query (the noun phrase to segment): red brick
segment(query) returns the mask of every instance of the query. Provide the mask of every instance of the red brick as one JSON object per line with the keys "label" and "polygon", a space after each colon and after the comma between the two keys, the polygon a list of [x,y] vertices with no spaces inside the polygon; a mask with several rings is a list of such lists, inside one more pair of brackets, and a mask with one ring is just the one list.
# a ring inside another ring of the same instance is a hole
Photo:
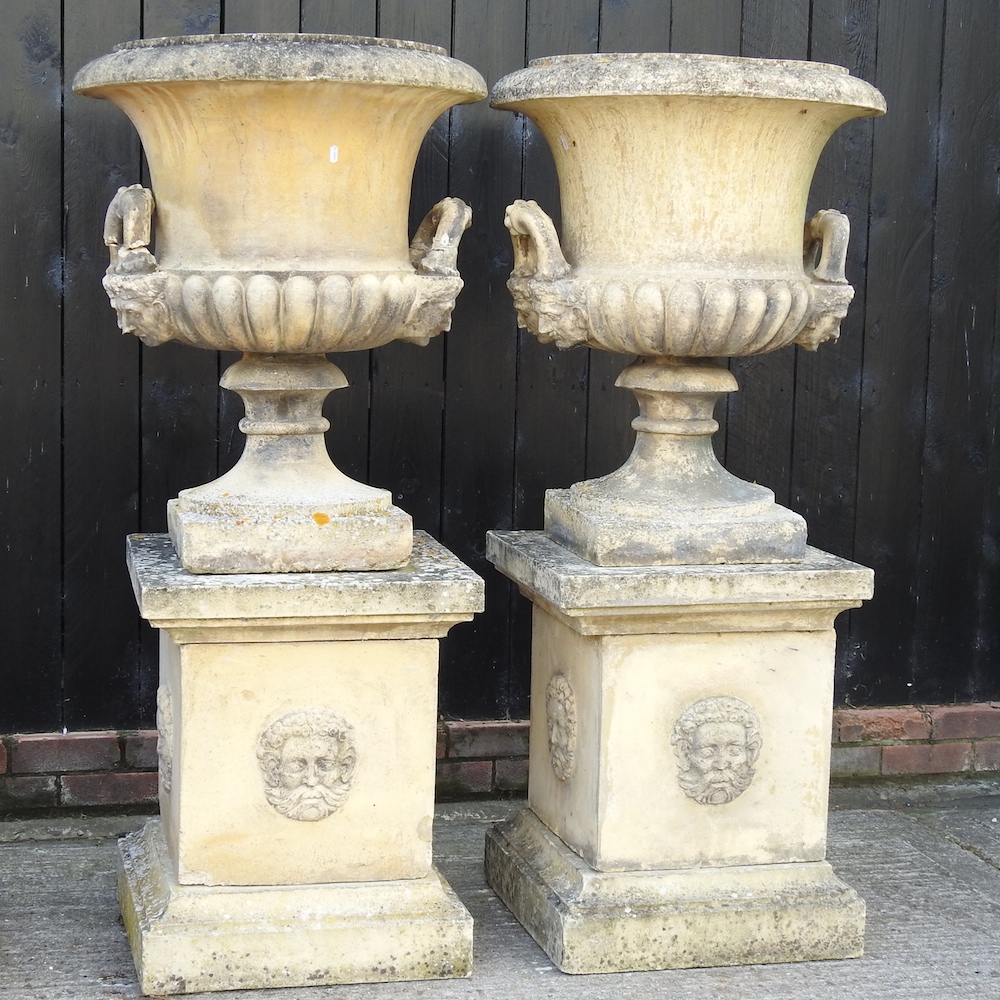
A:
{"label": "red brick", "polygon": [[937,706],[928,706],[927,711],[931,714],[933,739],[968,739],[1000,737],[1000,703],[981,703],[976,704]]}
{"label": "red brick", "polygon": [[460,797],[469,794],[479,794],[488,793],[493,790],[493,762],[489,760],[477,761],[451,761],[446,760],[437,762],[437,795],[444,799]]}
{"label": "red brick", "polygon": [[975,756],[974,767],[975,771],[1000,771],[1000,741],[977,741],[974,745]]}
{"label": "red brick", "polygon": [[154,802],[157,797],[157,772],[116,772],[114,773],[63,775],[60,780],[62,790],[61,801],[62,806],[112,806]]}
{"label": "red brick", "polygon": [[527,790],[528,784],[528,758],[511,758],[496,760],[495,769],[495,782],[497,790],[523,792]]}
{"label": "red brick", "polygon": [[867,777],[879,775],[881,767],[882,746],[845,747],[833,746],[831,754],[831,777]]}
{"label": "red brick", "polygon": [[840,743],[879,742],[887,740],[925,740],[930,738],[931,728],[929,717],[919,709],[911,707],[896,708],[878,708],[836,709],[836,717],[839,721]]}
{"label": "red brick", "polygon": [[120,761],[120,748],[117,734],[113,732],[81,732],[68,734],[54,733],[15,735],[10,738],[10,772],[15,773],[61,773],[69,771],[102,770],[117,766]]}
{"label": "red brick", "polygon": [[888,745],[882,748],[882,773],[886,775],[958,773],[967,770],[971,767],[972,757],[972,744],[967,742],[961,743],[943,743],[926,745]]}
{"label": "red brick", "polygon": [[29,776],[0,776],[0,809],[49,808],[57,805],[57,789],[55,776],[31,775]]}
{"label": "red brick", "polygon": [[512,721],[476,721],[468,722],[446,721],[445,726],[448,733],[447,757],[513,757],[526,756],[528,752],[528,722],[524,720]]}
{"label": "red brick", "polygon": [[145,730],[126,734],[125,739],[124,761],[126,767],[137,770],[148,769],[156,769],[158,765],[157,746],[158,735],[156,730]]}
{"label": "red brick", "polygon": [[5,744],[0,740],[0,774],[6,773],[7,767],[7,750]]}

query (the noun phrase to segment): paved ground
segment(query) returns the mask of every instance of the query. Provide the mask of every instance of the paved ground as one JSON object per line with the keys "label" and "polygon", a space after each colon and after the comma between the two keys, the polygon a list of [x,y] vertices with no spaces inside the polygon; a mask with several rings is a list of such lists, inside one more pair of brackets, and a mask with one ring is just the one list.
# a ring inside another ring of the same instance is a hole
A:
{"label": "paved ground", "polygon": [[[876,792],[839,793],[831,821],[829,858],[841,876],[861,892],[868,906],[867,955],[860,960],[753,967],[570,977],[558,972],[486,887],[481,874],[484,828],[513,807],[505,802],[442,807],[435,832],[440,867],[476,919],[475,971],[472,980],[201,994],[207,997],[270,1000],[466,1000],[678,998],[682,1000],[800,1000],[965,1000],[1000,997],[1000,784],[972,789],[987,794],[974,797],[941,795],[882,797]],[[102,818],[0,822],[0,1000],[103,1000],[140,997],[114,894],[115,836],[142,823],[139,818]]]}

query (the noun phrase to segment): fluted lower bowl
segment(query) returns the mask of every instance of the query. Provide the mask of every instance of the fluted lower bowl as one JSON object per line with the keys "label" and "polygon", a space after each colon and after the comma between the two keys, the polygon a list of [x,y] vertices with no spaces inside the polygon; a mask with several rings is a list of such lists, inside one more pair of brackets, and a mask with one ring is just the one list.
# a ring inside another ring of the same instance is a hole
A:
{"label": "fluted lower bowl", "polygon": [[150,273],[131,275],[110,272],[103,281],[124,333],[133,333],[151,347],[172,339],[201,348],[269,354],[313,354],[374,348],[398,338],[425,345],[431,337],[450,328],[450,316],[463,281],[455,275],[418,274],[412,271],[349,274],[339,273],[224,273],[159,270]]}
{"label": "fluted lower bowl", "polygon": [[805,279],[693,278],[687,276],[607,274],[548,279],[513,277],[508,282],[521,325],[544,342],[567,348],[581,344],[609,351],[642,356],[705,357],[750,355],[768,352],[795,342],[813,350],[822,340],[835,337],[854,290],[847,284],[823,286]]}

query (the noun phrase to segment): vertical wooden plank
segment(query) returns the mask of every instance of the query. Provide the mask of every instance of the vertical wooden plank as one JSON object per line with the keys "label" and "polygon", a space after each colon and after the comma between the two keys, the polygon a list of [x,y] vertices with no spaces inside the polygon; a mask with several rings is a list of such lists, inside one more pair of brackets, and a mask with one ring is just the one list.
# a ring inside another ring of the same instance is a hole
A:
{"label": "vertical wooden plank", "polygon": [[673,0],[601,0],[600,21],[600,50],[606,52],[666,52],[670,50],[670,32]]}
{"label": "vertical wooden plank", "polygon": [[[182,489],[210,481],[217,473],[216,441],[218,426],[218,359],[216,353],[172,342],[141,352],[143,389],[142,412],[142,462],[140,524],[143,531],[164,531],[166,527],[166,503]],[[143,0],[143,37],[157,37],[218,31],[220,26],[220,0]]]}
{"label": "vertical wooden plank", "polygon": [[[331,394],[324,405],[324,413],[332,425],[327,437],[327,445],[334,462],[347,474],[364,482],[370,482],[369,458],[371,378],[371,357],[369,351],[336,353],[331,359],[343,371],[350,385]],[[302,0],[300,22],[302,32],[311,32],[373,36],[377,34],[377,0]]]}
{"label": "vertical wooden plank", "polygon": [[745,6],[751,6],[756,0],[717,0],[672,0],[671,17],[671,51],[736,55],[740,54],[741,9]]}
{"label": "vertical wooden plank", "polygon": [[[633,356],[590,350],[587,391],[586,478],[603,476],[621,466],[631,450],[634,440],[631,421],[637,413],[635,398],[629,391],[615,387],[615,381],[623,369],[634,360]],[[665,52],[670,51],[672,0],[601,0],[599,50],[605,52]]]}
{"label": "vertical wooden plank", "polygon": [[[586,477],[588,370],[591,350],[580,347],[564,351],[540,341],[523,329],[518,334],[518,365],[515,413],[514,526],[534,530],[542,527],[544,493],[547,488],[566,487]],[[533,0],[528,6],[526,60],[547,55],[597,51],[600,9],[598,0]],[[536,200],[553,218],[558,231],[561,227],[558,178],[545,136],[529,121],[525,121],[522,191],[525,198]],[[509,704],[511,713],[527,713],[530,684],[531,603],[515,593],[511,611]]]}
{"label": "vertical wooden plank", "polygon": [[[514,525],[519,528],[537,529],[542,527],[543,496],[546,488],[570,486],[585,475],[588,351],[582,347],[563,351],[550,344],[543,344],[523,329],[518,336],[518,380],[516,400]],[[526,60],[547,55],[596,51],[598,39],[599,7],[597,0],[533,0],[528,7]],[[525,122],[522,197],[534,200],[551,215],[560,230],[559,187],[552,156],[543,134],[529,121]]]}
{"label": "vertical wooden plank", "polygon": [[979,697],[982,690],[995,688],[995,666],[982,660],[984,650],[992,652],[993,640],[986,644],[983,627],[996,635],[996,607],[987,603],[995,593],[996,538],[986,534],[985,509],[997,501],[987,495],[987,471],[996,445],[988,419],[993,407],[993,339],[995,334],[1000,195],[998,190],[996,112],[1000,73],[995,46],[1000,33],[1000,7],[971,0],[947,0],[945,19],[928,374],[927,429],[924,447],[923,513],[915,591],[917,611],[912,650],[912,696],[917,702],[956,697],[961,700]]}
{"label": "vertical wooden plank", "polygon": [[[442,539],[447,545],[487,579],[487,613],[453,631],[442,659],[443,710],[468,717],[504,716],[509,713],[507,668],[510,586],[484,559],[486,530],[510,526],[513,513],[513,456],[516,365],[516,330],[513,307],[505,283],[512,266],[511,244],[502,223],[504,208],[520,194],[523,121],[509,112],[492,110],[484,102],[453,109],[450,193],[471,203],[476,221],[463,240],[465,289],[460,297],[446,346],[447,384],[445,411]],[[527,4],[508,0],[456,0],[452,54],[478,68],[491,86],[500,76],[523,65]]]}
{"label": "vertical wooden plank", "polygon": [[[808,520],[811,543],[840,555],[849,556],[853,550],[859,413],[868,246],[868,226],[873,130],[882,124],[868,117],[847,123],[835,133],[817,165],[807,215],[827,207],[845,212],[853,223],[848,265],[849,277],[856,295],[841,330],[841,338],[813,352],[797,350],[791,505]],[[876,74],[875,56],[878,33],[878,0],[814,0],[810,50],[813,60],[842,64],[861,79],[872,80]]]}
{"label": "vertical wooden plank", "polygon": [[139,457],[140,341],[121,334],[101,282],[108,261],[102,238],[104,211],[118,187],[139,177],[139,139],[131,123],[110,102],[74,95],[70,85],[79,68],[120,42],[140,36],[140,6],[133,0],[108,0],[96,5],[85,0],[64,0],[65,80],[63,183],[65,211],[64,378],[64,725],[70,729],[135,726],[147,720],[139,706],[152,700],[153,675],[139,669],[139,621],[123,556],[123,535],[138,530]]}
{"label": "vertical wooden plank", "polygon": [[60,423],[62,258],[61,253],[61,44],[60,3],[55,0],[13,0],[4,6],[5,29],[0,35],[0,238],[0,299],[4,304],[4,334],[0,339],[0,456],[4,488],[0,493],[0,642],[0,732],[14,728],[52,729],[61,725],[61,514]]}
{"label": "vertical wooden plank", "polygon": [[[847,272],[856,295],[837,342],[825,344],[816,352],[796,350],[790,506],[807,518],[810,543],[843,556],[851,556],[854,547],[861,375],[862,369],[871,179],[873,119],[861,119],[843,125],[830,141],[817,166],[807,216],[822,208],[835,208],[846,213],[853,224]],[[878,34],[878,0],[814,0],[809,53],[812,59],[844,65],[856,76],[868,80],[875,78]],[[851,613],[837,618],[836,700],[842,701],[850,697],[851,678],[866,662],[858,643],[851,640]]]}
{"label": "vertical wooden plank", "polygon": [[[851,629],[838,687],[855,704],[900,704],[912,700],[910,649],[919,611],[913,591],[921,570],[918,560],[932,265],[944,0],[923,0],[905,10],[892,3],[880,4],[875,82],[887,98],[888,114],[874,123],[871,204],[860,419],[856,527],[854,557],[876,571],[875,598],[851,615]],[[856,302],[848,322],[856,322]]]}
{"label": "vertical wooden plank", "polygon": [[[395,501],[413,517],[415,526],[439,536],[441,516],[441,455],[443,420],[445,334],[437,337],[424,347],[396,341],[372,352],[372,371],[369,472],[371,484],[391,489]],[[379,32],[385,37],[407,39],[450,48],[452,23],[451,4],[435,0],[382,0],[379,10]],[[448,194],[448,151],[450,114],[444,113],[430,129],[417,160],[412,183],[409,233],[414,232],[428,210]]]}
{"label": "vertical wooden plank", "polygon": [[[790,475],[794,397],[795,353],[791,348],[755,357],[733,359],[730,366],[740,385],[740,391],[729,396],[726,417],[725,466],[740,478],[761,483],[774,491],[778,503],[788,505],[790,501]],[[744,0],[740,54],[752,57],[806,59],[808,54],[809,0]]]}
{"label": "vertical wooden plank", "polygon": [[301,0],[301,31],[312,32],[373,36],[378,33],[377,7],[376,0]]}
{"label": "vertical wooden plank", "polygon": [[[218,472],[218,418],[225,404],[218,384],[220,360],[217,353],[172,342],[153,348],[140,349],[142,384],[140,435],[141,448],[139,514],[140,530],[151,532],[166,530],[166,503],[182,489],[211,481]],[[221,0],[143,0],[143,38],[219,32],[221,25]],[[158,667],[158,644],[156,632],[144,623],[140,626],[142,675],[157,676]],[[141,709],[147,722],[154,714],[153,698],[146,698]],[[125,178],[127,184],[139,178]]]}
{"label": "vertical wooden plank", "polygon": [[269,33],[297,32],[299,28],[300,8],[299,0],[223,0],[221,23],[222,30],[226,33],[254,32]]}
{"label": "vertical wooden plank", "polygon": [[[299,0],[223,0],[220,18],[221,30],[225,33],[259,32],[266,33],[293,33],[298,31],[300,15]],[[217,466],[220,474],[231,469],[243,452],[245,437],[237,427],[245,412],[242,400],[237,393],[220,389],[218,396]],[[217,354],[217,377],[221,378],[226,369],[240,359],[240,352],[224,351]]]}

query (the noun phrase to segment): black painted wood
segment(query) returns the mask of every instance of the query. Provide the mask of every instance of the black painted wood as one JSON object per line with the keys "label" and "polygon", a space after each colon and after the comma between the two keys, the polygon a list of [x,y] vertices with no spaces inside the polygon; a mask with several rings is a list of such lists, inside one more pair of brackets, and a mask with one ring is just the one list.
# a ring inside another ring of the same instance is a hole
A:
{"label": "black painted wood", "polygon": [[[445,345],[448,334],[442,334],[423,347],[395,341],[372,352],[370,444],[370,483],[393,490],[394,502],[411,514],[415,526],[438,537],[441,524],[441,474],[445,384]],[[450,4],[434,0],[382,0],[379,7],[379,33],[384,37],[409,39],[450,49],[452,21]],[[450,114],[446,113],[434,124],[423,144],[414,171],[409,230],[411,237],[430,208],[448,194]],[[466,267],[464,254],[458,266]]]}
{"label": "black painted wood", "polygon": [[[921,522],[923,465],[934,220],[939,123],[941,53],[945,0],[927,0],[905,10],[894,4],[880,5],[875,83],[884,92],[890,112],[873,125],[873,151],[863,366],[853,372],[861,388],[854,557],[875,569],[877,584],[874,600],[851,614],[851,632],[842,652],[837,695],[856,704],[911,701],[910,648],[919,613],[914,590],[923,569],[918,557]],[[843,338],[854,337],[859,317],[854,306]]]}
{"label": "black painted wood", "polygon": [[[111,105],[59,93],[78,65],[124,38],[210,31],[316,31],[414,38],[443,45],[494,79],[537,55],[567,51],[699,51],[816,59],[843,64],[884,89],[891,109],[884,120],[851,123],[837,135],[819,163],[809,206],[845,209],[854,224],[848,274],[858,291],[839,343],[810,354],[793,349],[734,366],[742,385],[718,438],[734,472],[764,482],[809,519],[811,541],[877,568],[876,599],[841,621],[837,699],[860,705],[1000,697],[1000,463],[995,456],[1000,382],[996,330],[1000,219],[999,16],[995,5],[966,0],[647,0],[105,0],[11,0],[0,45],[0,277],[5,335],[0,341],[0,444],[6,487],[0,494],[0,628],[0,731],[150,725],[156,672],[155,638],[135,613],[121,557],[121,536],[129,530],[162,530],[166,499],[229,466],[242,448],[239,399],[221,399],[217,355],[174,344],[151,350],[118,335],[99,280],[105,263],[100,220],[114,188],[142,176],[132,125]],[[444,642],[441,705],[446,714],[468,717],[520,717],[527,708],[527,603],[482,558],[489,527],[538,527],[544,490],[618,467],[632,445],[633,399],[612,385],[629,358],[584,350],[553,352],[517,330],[505,283],[512,258],[502,210],[517,196],[535,197],[558,218],[558,190],[547,148],[522,120],[483,103],[442,116],[426,140],[414,173],[410,229],[447,193],[468,199],[476,214],[459,261],[466,282],[450,332],[423,349],[401,344],[335,358],[353,383],[330,399],[330,451],[346,472],[391,489],[402,507],[488,578],[488,611]]]}
{"label": "black painted wood", "polygon": [[[336,465],[347,474],[364,482],[369,482],[369,441],[372,368],[371,351],[337,353],[331,360],[343,371],[350,385],[331,394],[324,405],[324,414],[332,425],[327,436],[327,446]],[[371,36],[377,35],[377,0],[302,0],[300,18],[301,31]]]}
{"label": "black painted wood", "polygon": [[923,505],[914,595],[918,611],[910,655],[913,699],[995,697],[1000,690],[1000,677],[995,658],[988,662],[983,654],[996,650],[996,535],[986,534],[987,511],[994,525],[997,500],[990,469],[996,447],[993,357],[996,320],[1000,197],[997,116],[1000,64],[996,58],[996,41],[1000,32],[1000,7],[968,0],[948,0],[945,20],[935,223],[928,374],[927,422],[923,458]]}
{"label": "black painted wood", "polygon": [[[489,613],[454,630],[442,658],[443,709],[450,714],[472,717],[509,716],[509,634],[511,587],[484,559],[486,530],[513,524],[515,401],[517,374],[517,337],[513,306],[504,284],[512,266],[511,244],[502,223],[504,208],[520,195],[523,124],[508,112],[492,110],[485,102],[453,108],[450,192],[473,207],[474,223],[462,242],[464,284],[446,346],[447,372],[444,427],[442,541],[486,578]],[[477,67],[491,86],[500,76],[524,65],[526,4],[509,0],[456,0],[452,54]]]}
{"label": "black painted wood", "polygon": [[[592,478],[604,475],[619,467],[626,459],[635,441],[630,422],[638,412],[634,396],[627,390],[615,387],[615,382],[622,370],[635,359],[631,356],[590,350],[587,393],[588,424],[587,429],[586,478]],[[602,0],[600,15],[599,50],[605,52],[665,52],[670,50],[672,6],[671,0]]]}
{"label": "black painted wood", "polygon": [[[789,348],[774,353],[731,360],[730,367],[741,389],[728,397],[726,414],[725,465],[737,476],[764,485],[773,490],[778,503],[790,506],[790,491],[796,355],[796,349]],[[778,4],[747,0],[743,5],[740,54],[749,57],[804,59],[808,54],[809,0],[792,0]]]}
{"label": "black painted wood", "polygon": [[[123,560],[123,535],[138,530],[140,373],[141,342],[121,334],[100,281],[109,260],[102,239],[104,211],[120,185],[131,183],[139,176],[140,151],[137,134],[125,115],[110,103],[75,95],[68,89],[65,97],[63,162],[65,226],[63,441],[64,499],[64,663],[63,724],[72,729],[147,723],[154,696],[155,664],[147,660],[144,669],[134,669],[139,642],[139,620]],[[140,32],[140,10],[132,0],[95,5],[84,0],[68,0],[64,5],[64,72],[69,82],[79,68],[118,42],[136,38]]]}
{"label": "black painted wood", "polygon": [[3,304],[0,348],[0,533],[0,728],[53,728],[61,724],[61,624],[62,498],[60,458],[61,304],[63,281],[61,246],[61,5],[55,0],[14,0],[4,7],[4,28],[0,36],[0,300]]}

